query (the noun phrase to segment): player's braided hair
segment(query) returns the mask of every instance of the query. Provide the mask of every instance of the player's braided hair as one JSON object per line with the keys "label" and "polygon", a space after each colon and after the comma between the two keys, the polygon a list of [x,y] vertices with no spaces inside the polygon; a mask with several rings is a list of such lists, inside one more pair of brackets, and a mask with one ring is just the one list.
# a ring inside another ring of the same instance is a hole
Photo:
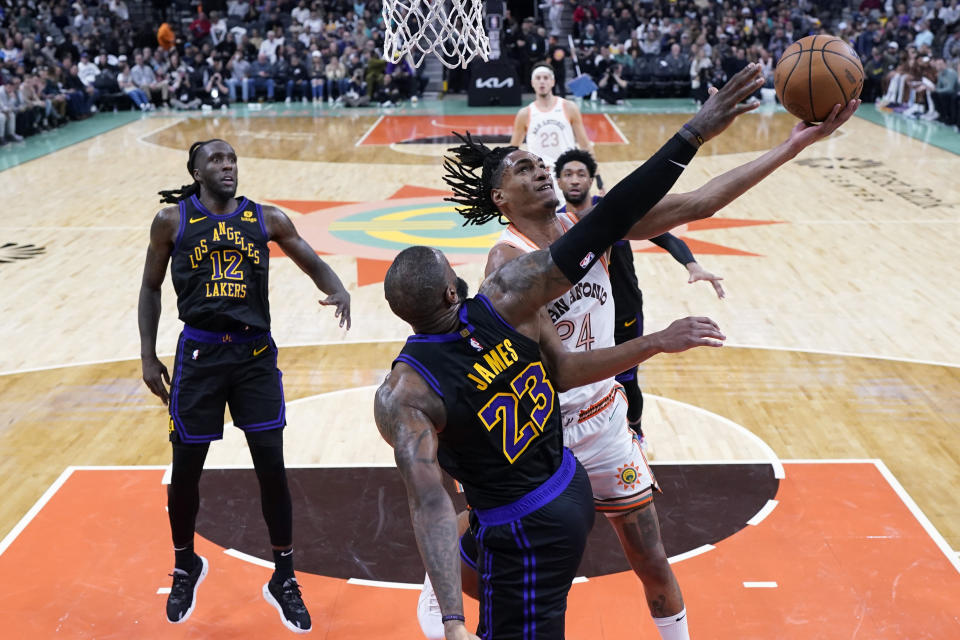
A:
{"label": "player's braided hair", "polygon": [[[179,189],[163,190],[158,192],[161,197],[161,203],[177,204],[178,202],[189,198],[200,193],[200,184],[195,180],[190,184],[181,186]],[[194,163],[196,152],[205,145],[212,142],[224,142],[219,139],[212,139],[210,140],[194,142],[189,149],[187,167],[188,173],[192,179],[195,167]]]}
{"label": "player's braided hair", "polygon": [[444,167],[447,172],[443,179],[452,189],[454,196],[443,199],[463,206],[455,208],[465,218],[464,225],[481,225],[497,217],[501,224],[507,224],[491,198],[491,189],[496,188],[500,185],[503,171],[503,159],[518,147],[512,146],[490,148],[478,141],[474,140],[469,132],[464,135],[453,132],[464,144],[448,149],[455,157],[444,157]]}

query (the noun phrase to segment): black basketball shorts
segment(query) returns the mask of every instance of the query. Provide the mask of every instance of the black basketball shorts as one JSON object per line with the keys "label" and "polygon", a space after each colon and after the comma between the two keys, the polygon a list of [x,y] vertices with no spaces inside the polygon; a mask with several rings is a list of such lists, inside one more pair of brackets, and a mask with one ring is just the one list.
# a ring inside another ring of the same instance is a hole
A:
{"label": "black basketball shorts", "polygon": [[[618,314],[615,321],[614,338],[615,344],[619,345],[632,339],[643,335],[643,316],[642,307],[639,307],[635,315],[622,314]],[[635,380],[637,377],[638,367],[635,365],[629,369],[615,376],[616,380],[622,384]]]}
{"label": "black basketball shorts", "polygon": [[568,592],[576,575],[594,519],[593,497],[587,473],[569,450],[565,450],[562,467],[543,485],[514,503],[493,509],[472,509],[470,515],[470,527],[460,541],[461,555],[465,562],[476,568],[479,578],[480,600],[480,621],[476,634],[484,640],[562,640],[565,636],[565,616]]}
{"label": "black basketball shorts", "polygon": [[185,325],[178,342],[171,385],[169,435],[172,442],[203,443],[223,438],[224,410],[228,405],[235,425],[247,432],[264,431],[285,426],[285,406],[282,385],[282,374],[277,366],[277,348],[269,332],[240,332],[220,333],[204,331]]}

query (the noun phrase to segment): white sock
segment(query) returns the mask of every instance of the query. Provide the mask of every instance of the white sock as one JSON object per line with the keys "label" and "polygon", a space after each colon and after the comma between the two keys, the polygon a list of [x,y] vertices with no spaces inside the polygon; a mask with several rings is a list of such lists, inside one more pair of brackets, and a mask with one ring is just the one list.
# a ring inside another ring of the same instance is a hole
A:
{"label": "white sock", "polygon": [[658,618],[654,617],[653,620],[656,625],[662,640],[690,640],[688,629],[686,612],[685,608],[676,614],[662,618]]}

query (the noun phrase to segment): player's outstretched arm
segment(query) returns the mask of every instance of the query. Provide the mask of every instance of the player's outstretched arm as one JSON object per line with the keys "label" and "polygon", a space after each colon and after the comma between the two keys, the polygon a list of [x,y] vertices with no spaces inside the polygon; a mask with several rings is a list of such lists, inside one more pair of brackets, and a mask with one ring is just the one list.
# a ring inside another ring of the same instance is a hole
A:
{"label": "player's outstretched arm", "polygon": [[351,325],[350,312],[350,296],[344,287],[340,279],[328,264],[319,258],[310,245],[300,236],[292,222],[284,213],[275,207],[263,207],[269,239],[276,242],[304,273],[311,277],[318,289],[325,293],[328,297],[319,301],[320,305],[335,306],[335,316],[340,319],[339,326],[349,330]]}
{"label": "player's outstretched arm", "polygon": [[529,122],[529,109],[525,108],[521,108],[518,112],[515,118],[513,131],[511,137],[510,146],[520,147],[524,140]]}
{"label": "player's outstretched arm", "polygon": [[723,278],[709,272],[697,263],[687,244],[680,238],[670,233],[666,233],[650,238],[650,242],[669,252],[672,257],[686,268],[689,275],[688,284],[700,281],[709,281],[720,299],[725,298],[725,292],[721,283]]}
{"label": "player's outstretched arm", "polygon": [[704,317],[689,317],[676,320],[664,330],[632,339],[613,347],[583,351],[567,351],[546,313],[541,314],[540,348],[546,362],[554,388],[559,392],[610,378],[660,353],[677,353],[701,346],[720,347],[726,338],[714,321]]}
{"label": "player's outstretched arm", "polygon": [[677,226],[712,216],[792,159],[808,146],[830,135],[851,118],[860,104],[861,100],[852,100],[841,110],[837,104],[827,120],[817,126],[800,122],[794,127],[788,139],[756,159],[712,179],[701,187],[688,193],[667,195],[636,224],[631,229],[627,237],[633,240],[653,238]]}
{"label": "player's outstretched arm", "polygon": [[755,91],[762,78],[759,66],[752,64],[731,79],[720,92],[711,97],[689,123],[696,133],[682,129],[666,143],[647,161],[623,180],[585,217],[551,246],[548,252],[540,251],[531,253],[510,262],[487,278],[480,291],[490,298],[498,312],[517,329],[529,336],[538,336],[537,312],[540,307],[563,293],[584,276],[610,245],[626,235],[638,220],[654,207],[673,186],[701,143],[718,135],[739,115],[753,108],[739,104]]}
{"label": "player's outstretched arm", "polygon": [[[436,594],[443,615],[463,615],[457,519],[453,504],[443,485],[443,475],[437,460],[437,429],[445,426],[446,418],[442,402],[417,373],[404,363],[398,363],[375,395],[375,419],[381,435],[394,450],[395,460],[406,487],[411,518],[420,553]],[[454,620],[445,623],[446,638],[471,638],[462,622]]]}
{"label": "player's outstretched arm", "polygon": [[161,287],[164,279],[179,225],[178,207],[165,207],[158,212],[151,225],[150,240],[147,251],[138,303],[138,321],[141,345],[141,360],[143,380],[150,390],[166,404],[170,401],[168,388],[170,381],[168,370],[156,355],[156,340],[161,310]]}
{"label": "player's outstretched arm", "polygon": [[576,142],[579,148],[586,150],[592,154],[594,153],[594,145],[588,136],[583,121],[581,112],[579,108],[575,103],[568,101],[564,101],[563,106],[564,112],[571,124]]}
{"label": "player's outstretched arm", "polygon": [[738,116],[757,108],[759,103],[748,104],[744,102],[764,84],[761,65],[750,63],[727,82],[722,89],[713,93],[683,129],[696,137],[698,143],[702,144],[721,134]]}

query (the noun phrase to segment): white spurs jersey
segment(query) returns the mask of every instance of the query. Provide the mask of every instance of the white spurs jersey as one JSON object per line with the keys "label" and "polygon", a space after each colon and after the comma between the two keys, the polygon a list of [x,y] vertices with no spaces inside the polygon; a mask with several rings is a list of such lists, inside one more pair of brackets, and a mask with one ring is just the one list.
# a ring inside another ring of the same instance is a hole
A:
{"label": "white spurs jersey", "polygon": [[553,108],[542,112],[537,106],[535,102],[528,105],[529,120],[527,128],[526,143],[529,151],[541,157],[551,170],[556,160],[563,152],[576,147],[576,142],[572,125],[567,117],[563,107],[565,100],[556,96]]}
{"label": "white spurs jersey", "polygon": [[[562,296],[547,303],[546,309],[568,351],[585,351],[614,346],[615,313],[606,256],[594,264],[585,277]],[[616,383],[614,378],[604,380],[559,393],[563,425],[575,424],[582,416],[585,420],[591,414],[591,409],[609,396]],[[497,241],[522,250],[528,253],[541,249],[511,223],[501,234]],[[558,212],[557,217],[566,232],[577,220],[571,213]]]}

